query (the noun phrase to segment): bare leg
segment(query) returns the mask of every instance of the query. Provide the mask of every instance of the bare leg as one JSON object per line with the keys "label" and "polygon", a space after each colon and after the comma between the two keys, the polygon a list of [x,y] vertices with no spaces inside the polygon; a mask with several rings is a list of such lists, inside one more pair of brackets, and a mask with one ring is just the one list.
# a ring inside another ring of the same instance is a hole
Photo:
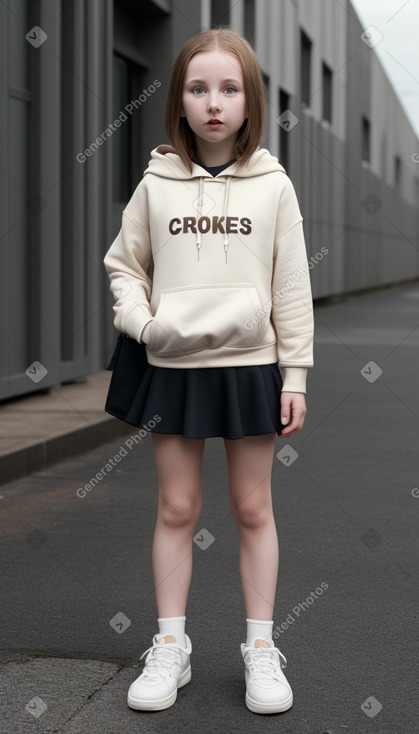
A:
{"label": "bare leg", "polygon": [[272,620],[274,607],[279,561],[279,545],[272,505],[271,478],[273,455],[276,433],[259,436],[250,436],[235,440],[225,440],[225,444],[229,473],[230,507],[240,536],[240,573],[247,618],[266,620]]}
{"label": "bare leg", "polygon": [[158,617],[185,616],[187,599],[192,575],[192,539],[194,530],[202,508],[202,461],[205,439],[186,439],[178,435],[152,434],[152,438],[159,483],[158,511],[152,550],[152,561]]}

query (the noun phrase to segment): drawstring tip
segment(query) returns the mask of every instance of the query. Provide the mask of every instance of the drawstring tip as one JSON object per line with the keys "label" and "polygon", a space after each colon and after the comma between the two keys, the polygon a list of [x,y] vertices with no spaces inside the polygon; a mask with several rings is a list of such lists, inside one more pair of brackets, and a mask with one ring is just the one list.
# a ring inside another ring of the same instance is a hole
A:
{"label": "drawstring tip", "polygon": [[229,245],[228,237],[227,234],[224,238],[224,243],[225,257],[225,261],[227,264],[227,257]]}

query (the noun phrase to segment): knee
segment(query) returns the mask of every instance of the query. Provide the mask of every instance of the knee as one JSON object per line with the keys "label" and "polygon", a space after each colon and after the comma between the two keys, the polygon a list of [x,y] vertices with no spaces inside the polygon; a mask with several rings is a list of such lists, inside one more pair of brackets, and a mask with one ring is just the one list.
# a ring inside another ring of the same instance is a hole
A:
{"label": "knee", "polygon": [[187,526],[194,526],[198,519],[201,509],[201,500],[199,497],[187,496],[179,496],[172,497],[169,502],[163,498],[160,504],[159,516],[162,522],[169,528],[179,528]]}
{"label": "knee", "polygon": [[272,506],[267,507],[258,505],[254,503],[247,501],[236,506],[232,503],[230,503],[232,515],[238,528],[249,529],[255,530],[264,528],[272,522],[273,517]]}

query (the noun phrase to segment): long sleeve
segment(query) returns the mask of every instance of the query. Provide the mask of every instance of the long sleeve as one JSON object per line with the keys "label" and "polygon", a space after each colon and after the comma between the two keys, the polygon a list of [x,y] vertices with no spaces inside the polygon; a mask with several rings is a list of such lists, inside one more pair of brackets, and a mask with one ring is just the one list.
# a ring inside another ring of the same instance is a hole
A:
{"label": "long sleeve", "polygon": [[277,336],[278,361],[283,379],[283,391],[306,393],[307,369],[313,366],[313,341],[314,327],[312,295],[301,214],[293,185],[288,176],[279,203],[275,244],[272,286],[272,317]]}
{"label": "long sleeve", "polygon": [[115,314],[114,325],[118,330],[127,334],[140,343],[143,330],[147,323],[153,319],[150,309],[151,283],[147,273],[151,257],[151,250],[148,223],[147,193],[141,181],[124,210],[122,217],[122,226],[116,238],[104,257],[103,261],[110,280],[110,289],[114,295],[115,301],[113,308]]}

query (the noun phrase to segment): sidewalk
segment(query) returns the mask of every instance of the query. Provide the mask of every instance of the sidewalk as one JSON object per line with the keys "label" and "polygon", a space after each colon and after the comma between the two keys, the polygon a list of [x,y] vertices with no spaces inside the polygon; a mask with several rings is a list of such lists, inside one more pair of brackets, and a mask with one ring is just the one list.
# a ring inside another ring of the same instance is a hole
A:
{"label": "sidewalk", "polygon": [[0,485],[26,475],[33,471],[45,468],[59,461],[86,451],[129,432],[130,426],[114,418],[104,411],[104,406],[111,375],[110,371],[105,370],[86,376],[72,383],[50,387],[48,394],[32,394],[0,405]]}
{"label": "sidewalk", "polygon": [[[247,631],[239,568],[239,537],[229,508],[227,466],[222,439],[206,440],[203,469],[203,507],[192,542],[193,572],[186,613],[186,631],[192,642],[192,681],[179,690],[176,704],[160,712],[133,712],[126,704],[127,689],[144,667],[140,657],[158,630],[151,559],[159,487],[149,434],[126,451],[120,463],[106,464],[125,444],[121,434],[102,443],[111,420],[128,435],[137,429],[101,413],[110,373],[105,371],[78,384],[7,406],[9,430],[3,434],[4,461],[7,457],[6,439],[17,440],[22,462],[40,451],[43,467],[0,486],[0,538],[2,603],[0,609],[0,731],[4,734],[139,734],[191,734],[276,734],[419,734],[416,699],[417,650],[419,477],[418,470],[419,406],[419,288],[417,283],[316,306],[315,366],[308,379],[308,411],[303,431],[286,439],[277,438],[272,474],[272,499],[280,547],[278,583],[273,616],[275,643],[288,660],[285,672],[295,695],[291,710],[266,717],[252,713],[245,706],[244,664],[239,650]],[[87,493],[77,493],[107,465],[103,478]],[[65,459],[50,464],[56,445]],[[9,465],[21,469],[17,455]],[[33,404],[28,414],[22,403]]]}

